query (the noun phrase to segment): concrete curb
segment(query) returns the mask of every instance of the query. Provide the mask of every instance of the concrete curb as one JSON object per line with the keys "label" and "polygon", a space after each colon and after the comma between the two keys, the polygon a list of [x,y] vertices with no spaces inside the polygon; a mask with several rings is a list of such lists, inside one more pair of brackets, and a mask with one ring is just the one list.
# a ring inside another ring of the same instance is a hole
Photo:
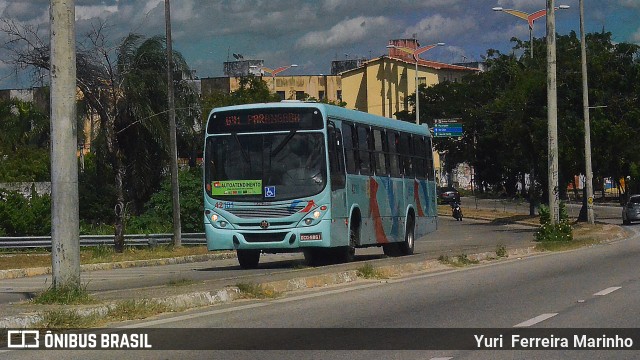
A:
{"label": "concrete curb", "polygon": [[[201,262],[212,260],[217,260],[235,258],[235,253],[222,253],[182,256],[182,257],[126,261],[107,263],[87,264],[81,265],[81,271],[93,271],[119,269],[137,267],[146,267]],[[52,273],[52,267],[35,267],[33,268],[28,268],[0,270],[0,280],[47,275]]]}

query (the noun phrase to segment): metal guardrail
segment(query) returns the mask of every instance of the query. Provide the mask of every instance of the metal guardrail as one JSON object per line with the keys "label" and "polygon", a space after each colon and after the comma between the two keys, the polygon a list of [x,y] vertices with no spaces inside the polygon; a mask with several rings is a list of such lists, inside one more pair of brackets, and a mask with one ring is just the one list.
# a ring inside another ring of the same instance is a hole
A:
{"label": "metal guardrail", "polygon": [[[30,237],[0,237],[0,249],[9,249],[52,248],[52,241],[50,236],[32,236]],[[125,246],[150,246],[167,244],[171,243],[173,234],[131,234],[125,236]],[[103,245],[110,246],[114,245],[114,235],[80,235],[80,246],[83,247]],[[182,236],[182,245],[201,245],[206,244],[205,233],[184,233]]]}

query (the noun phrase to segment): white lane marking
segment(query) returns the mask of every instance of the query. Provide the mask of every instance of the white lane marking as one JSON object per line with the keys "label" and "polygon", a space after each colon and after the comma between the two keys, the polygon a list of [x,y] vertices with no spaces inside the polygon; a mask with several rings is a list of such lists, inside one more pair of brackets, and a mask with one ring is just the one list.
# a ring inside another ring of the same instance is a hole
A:
{"label": "white lane marking", "polygon": [[602,296],[607,295],[619,289],[621,289],[621,287],[610,287],[606,289],[605,289],[594,294],[592,295],[597,296]]}
{"label": "white lane marking", "polygon": [[431,358],[430,360],[449,360],[454,358],[452,357],[439,357],[435,358]]}
{"label": "white lane marking", "polygon": [[527,327],[531,326],[558,315],[558,313],[549,313],[547,314],[542,314],[533,318],[523,322],[516,325],[513,326],[515,327]]}

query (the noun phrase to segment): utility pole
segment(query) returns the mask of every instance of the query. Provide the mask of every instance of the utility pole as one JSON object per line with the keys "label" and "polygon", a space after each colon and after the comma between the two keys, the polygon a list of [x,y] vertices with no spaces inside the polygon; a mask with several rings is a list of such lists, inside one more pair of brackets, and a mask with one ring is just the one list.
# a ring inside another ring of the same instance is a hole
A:
{"label": "utility pole", "polygon": [[52,284],[53,288],[68,287],[76,287],[80,285],[79,219],[78,170],[78,161],[76,156],[77,146],[76,101],[76,61],[75,38],[75,9],[74,0],[51,0],[50,9],[51,38],[50,42],[51,112],[51,191],[52,195],[51,216],[52,238]]}
{"label": "utility pole", "polygon": [[173,78],[173,70],[171,29],[170,6],[170,0],[165,0],[166,43],[167,61],[167,82],[169,115],[170,135],[171,178],[172,196],[173,230],[173,244],[176,248],[181,246],[181,224],[180,213],[179,190],[178,174],[177,151],[176,126]]}
{"label": "utility pole", "polygon": [[549,169],[548,178],[549,206],[552,224],[556,224],[560,222],[559,213],[559,191],[558,180],[559,176],[558,155],[558,138],[557,115],[557,83],[556,70],[557,66],[556,53],[555,12],[554,0],[547,0],[546,4],[547,16],[547,27],[546,31],[547,51],[547,99],[548,121],[548,165]]}
{"label": "utility pole", "polygon": [[580,0],[580,22],[581,44],[581,58],[582,76],[583,98],[583,107],[585,134],[585,178],[586,198],[587,220],[588,224],[594,224],[595,220],[593,205],[593,178],[591,158],[590,122],[588,87],[588,78],[586,52],[586,39],[584,27],[584,0]]}

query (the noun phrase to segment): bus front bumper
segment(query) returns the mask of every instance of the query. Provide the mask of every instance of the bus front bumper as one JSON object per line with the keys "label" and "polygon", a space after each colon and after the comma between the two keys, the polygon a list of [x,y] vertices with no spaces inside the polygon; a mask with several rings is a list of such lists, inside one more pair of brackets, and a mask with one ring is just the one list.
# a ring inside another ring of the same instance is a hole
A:
{"label": "bus front bumper", "polygon": [[239,249],[248,250],[252,249],[257,250],[277,251],[287,252],[299,250],[308,247],[332,247],[328,223],[323,220],[316,225],[306,227],[270,230],[248,231],[240,231],[233,229],[219,229],[210,224],[205,224],[205,231],[208,250],[235,250]]}

